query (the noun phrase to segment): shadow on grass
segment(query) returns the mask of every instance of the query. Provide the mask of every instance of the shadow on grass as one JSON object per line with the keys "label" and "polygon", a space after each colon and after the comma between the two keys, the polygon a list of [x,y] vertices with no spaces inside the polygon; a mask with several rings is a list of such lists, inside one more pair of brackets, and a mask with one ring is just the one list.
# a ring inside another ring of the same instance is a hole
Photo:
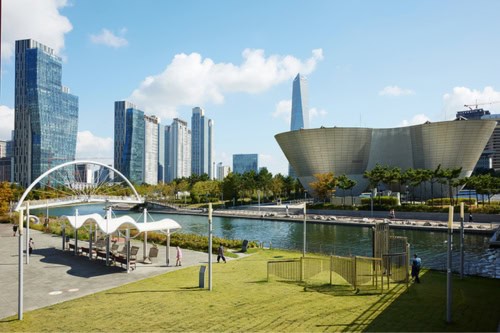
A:
{"label": "shadow on grass", "polygon": [[332,285],[328,284],[318,285],[312,285],[304,284],[304,292],[316,292],[332,296],[366,296],[381,295],[382,293],[380,289],[375,289],[372,287],[368,287],[362,286],[359,288],[354,289],[351,285]]}
{"label": "shadow on grass", "polygon": [[206,290],[198,287],[184,287],[179,289],[165,290],[138,290],[134,291],[118,292],[106,292],[107,295],[114,295],[129,294],[150,293],[167,293],[186,292],[190,292],[188,291],[194,292],[198,291],[202,291]]}
{"label": "shadow on grass", "polygon": [[447,277],[445,272],[428,271],[423,274],[421,284],[412,284],[407,292],[395,295],[390,299],[385,300],[386,306],[375,316],[369,320],[364,322],[365,326],[350,326],[351,331],[361,329],[372,332],[383,332],[388,331],[399,332],[403,331],[430,332],[496,332],[500,321],[500,306],[499,300],[500,281],[496,279],[473,277],[466,277],[462,280],[456,275],[452,275],[452,294],[451,323],[446,322],[447,301],[446,294]]}

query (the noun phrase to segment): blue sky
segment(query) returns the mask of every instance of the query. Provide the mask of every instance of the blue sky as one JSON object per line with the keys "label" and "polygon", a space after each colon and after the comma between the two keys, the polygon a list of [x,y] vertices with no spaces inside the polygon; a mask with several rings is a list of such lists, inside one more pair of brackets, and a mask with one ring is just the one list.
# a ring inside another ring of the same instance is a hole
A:
{"label": "blue sky", "polygon": [[63,59],[63,84],[79,97],[79,129],[77,157],[111,162],[113,154],[113,105],[115,100],[130,100],[149,115],[157,115],[165,126],[177,117],[190,122],[192,107],[201,106],[215,123],[215,160],[232,166],[232,154],[255,153],[260,154],[260,166],[266,166],[273,173],[287,173],[287,162],[274,138],[275,134],[289,130],[292,80],[299,71],[308,78],[311,127],[395,127],[452,119],[458,110],[465,110],[463,104],[494,103],[481,106],[495,114],[500,111],[500,89],[500,0],[451,1],[296,1],[292,0],[240,1],[83,0],[3,0],[2,35],[2,74],[0,104],[0,139],[8,140],[14,125],[14,40],[32,38],[54,48]]}

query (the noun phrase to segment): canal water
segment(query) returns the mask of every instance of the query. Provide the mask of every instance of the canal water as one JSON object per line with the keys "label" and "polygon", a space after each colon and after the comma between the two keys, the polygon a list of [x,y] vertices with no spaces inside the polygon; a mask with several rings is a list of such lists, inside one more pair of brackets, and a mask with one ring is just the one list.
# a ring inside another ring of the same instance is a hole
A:
{"label": "canal water", "polygon": [[[303,222],[287,222],[268,220],[263,219],[259,220],[228,217],[217,217],[213,216],[213,232],[215,236],[230,239],[245,239],[253,241],[262,242],[265,246],[302,251],[303,247]],[[370,227],[362,226],[350,226],[307,223],[306,230],[306,251],[326,254],[372,256],[372,231]],[[424,267],[446,271],[447,261],[447,233],[426,231],[393,229],[390,233],[396,236],[406,236],[410,245],[412,254],[417,253],[422,259]],[[466,234],[464,243],[465,255],[464,274],[500,278],[500,249],[489,248],[489,237],[484,235]],[[153,220],[159,220],[167,217],[176,220],[182,227],[181,233],[192,233],[202,235],[208,235],[208,223],[207,216],[167,214],[149,214]],[[454,233],[453,240],[453,271],[459,272],[460,262],[460,237],[458,233]],[[103,205],[85,205],[77,207],[80,215],[95,213],[104,214]],[[75,215],[75,207],[50,208],[49,216]],[[117,216],[126,214],[136,219],[140,217],[140,213],[124,212],[114,212]],[[37,213],[45,214],[44,210]]]}

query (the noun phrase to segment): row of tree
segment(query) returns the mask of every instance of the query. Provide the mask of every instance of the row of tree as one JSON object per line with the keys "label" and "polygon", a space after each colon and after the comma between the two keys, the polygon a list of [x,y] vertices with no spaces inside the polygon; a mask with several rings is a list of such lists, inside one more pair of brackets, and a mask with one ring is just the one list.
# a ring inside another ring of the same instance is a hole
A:
{"label": "row of tree", "polygon": [[[279,174],[274,175],[263,167],[258,173],[250,171],[243,174],[231,173],[222,181],[209,179],[208,175],[195,175],[185,178],[177,179],[170,183],[163,183],[156,185],[135,185],[136,190],[142,195],[151,199],[174,201],[179,200],[191,203],[213,202],[221,200],[238,202],[244,200],[254,200],[258,198],[263,202],[279,199],[285,200],[304,197],[306,192],[297,179]],[[394,191],[409,192],[414,200],[428,197],[427,192],[430,188],[430,197],[434,199],[434,187],[438,185],[447,189],[452,205],[454,200],[452,193],[464,186],[469,189],[475,190],[477,194],[485,194],[490,198],[495,194],[500,193],[500,177],[489,173],[460,178],[461,168],[443,168],[439,165],[436,169],[432,170],[411,168],[404,171],[397,167],[377,165],[371,170],[365,170],[364,177],[368,179],[370,189],[383,187]],[[344,198],[349,190],[352,197],[352,189],[357,185],[356,181],[344,175],[336,176],[332,172],[314,175],[317,180],[309,184],[314,191],[313,195],[320,200],[327,201],[339,189]],[[0,184],[0,212],[8,211],[10,202],[19,199],[24,189],[14,184],[5,182]],[[27,199],[36,200],[52,198],[62,194],[55,188],[48,189],[33,189]],[[107,195],[129,195],[129,189],[117,186],[104,188]]]}
{"label": "row of tree", "polygon": [[197,175],[177,179],[169,183],[162,183],[154,186],[146,184],[135,186],[140,195],[146,196],[152,199],[176,200],[189,200],[190,203],[195,203],[212,202],[222,200],[234,200],[235,203],[244,199],[250,199],[260,197],[263,202],[273,200],[280,198],[289,198],[300,197],[304,195],[304,189],[297,179],[279,174],[274,175],[267,170],[267,168],[263,168],[257,173],[254,171],[249,171],[242,174],[235,173],[231,173],[222,181],[210,179],[207,174]]}
{"label": "row of tree", "polygon": [[[497,177],[490,173],[474,175],[470,177],[466,177],[460,178],[462,168],[442,168],[440,164],[436,169],[432,170],[426,169],[416,169],[410,168],[404,171],[397,167],[377,164],[372,170],[365,171],[363,176],[369,181],[369,189],[378,189],[383,188],[395,191],[408,193],[412,195],[413,199],[420,199],[429,197],[427,191],[430,187],[430,198],[434,199],[434,188],[436,184],[441,186],[441,193],[445,193],[444,188],[446,189],[452,205],[454,202],[454,194],[458,196],[458,189],[464,187],[468,189],[476,191],[476,195],[483,194],[487,195],[489,200],[494,195],[500,193],[500,177]],[[308,184],[315,190],[316,196],[324,201],[329,199],[338,188],[344,190],[344,197],[346,190],[351,190],[356,185],[356,181],[348,178],[345,174],[336,177],[331,173],[315,174],[316,181]]]}

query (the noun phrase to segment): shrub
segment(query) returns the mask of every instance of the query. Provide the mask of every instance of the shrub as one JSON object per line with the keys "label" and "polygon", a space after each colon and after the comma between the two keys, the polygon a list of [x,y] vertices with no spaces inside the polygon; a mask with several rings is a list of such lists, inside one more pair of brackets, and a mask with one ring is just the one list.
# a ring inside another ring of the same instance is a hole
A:
{"label": "shrub", "polygon": [[[430,199],[426,201],[426,204],[430,206],[441,205],[450,205],[450,198],[433,198],[435,199]],[[459,199],[454,198],[454,204],[456,205],[462,202],[466,205],[475,205],[476,203],[476,199],[474,198],[468,199],[470,198],[457,198]]]}
{"label": "shrub", "polygon": [[[170,243],[171,246],[180,246],[181,248],[199,251],[208,251],[208,236],[203,236],[194,234],[176,233],[171,234]],[[43,224],[30,224],[30,228],[36,230],[58,235],[62,235],[62,226],[60,220],[51,219],[46,231]],[[226,248],[235,249],[242,249],[243,240],[226,239],[217,237],[213,237],[213,253],[216,253],[218,245],[221,244]],[[166,235],[159,232],[148,232],[148,242],[152,242],[158,244],[166,245]],[[82,228],[78,230],[78,240],[88,240],[89,238],[88,230]],[[73,229],[66,223],[66,235],[73,239],[74,236]],[[257,248],[258,246],[257,242],[253,241],[249,241],[247,247],[250,248]],[[131,237],[137,236],[137,230],[131,230]],[[140,235],[136,239],[142,240],[144,235]]]}
{"label": "shrub", "polygon": [[[374,206],[375,205],[386,207],[390,207],[398,205],[397,204],[397,199],[396,197],[388,196],[379,196],[373,199]],[[364,205],[371,205],[371,198],[362,198],[361,200],[361,204]]]}

